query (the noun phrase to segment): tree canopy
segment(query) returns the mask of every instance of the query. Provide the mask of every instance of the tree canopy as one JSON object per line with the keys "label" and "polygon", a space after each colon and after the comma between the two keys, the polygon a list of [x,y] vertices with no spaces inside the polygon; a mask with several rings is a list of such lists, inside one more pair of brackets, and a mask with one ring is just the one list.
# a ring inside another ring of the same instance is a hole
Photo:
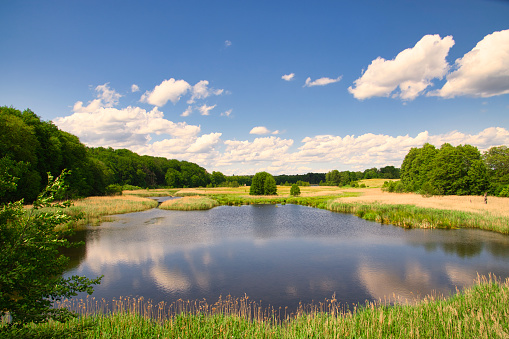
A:
{"label": "tree canopy", "polygon": [[254,175],[250,188],[250,195],[277,195],[277,190],[276,181],[272,175],[266,172],[259,172]]}
{"label": "tree canopy", "polygon": [[421,191],[427,194],[448,195],[479,195],[488,191],[493,194],[497,194],[496,187],[503,187],[509,183],[509,177],[505,177],[504,164],[509,162],[509,154],[506,146],[494,147],[485,152],[483,157],[476,147],[469,145],[460,145],[455,147],[447,143],[436,149],[433,145],[427,144],[420,148],[412,148],[405,157],[401,169],[401,181],[406,191],[417,192]]}

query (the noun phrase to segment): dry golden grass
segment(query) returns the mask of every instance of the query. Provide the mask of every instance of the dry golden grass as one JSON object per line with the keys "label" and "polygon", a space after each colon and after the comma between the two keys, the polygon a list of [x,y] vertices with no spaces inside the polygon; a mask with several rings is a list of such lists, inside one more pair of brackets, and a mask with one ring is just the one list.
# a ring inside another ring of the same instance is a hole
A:
{"label": "dry golden grass", "polygon": [[378,188],[373,188],[369,189],[348,189],[344,191],[359,192],[363,195],[356,197],[349,197],[341,198],[341,202],[350,203],[370,203],[377,202],[381,204],[389,204],[394,205],[398,204],[413,205],[420,207],[427,208],[454,210],[478,213],[488,213],[494,216],[504,216],[509,217],[509,198],[492,197],[488,197],[488,204],[484,204],[484,196],[435,196],[427,198],[415,193],[392,193],[384,192]]}

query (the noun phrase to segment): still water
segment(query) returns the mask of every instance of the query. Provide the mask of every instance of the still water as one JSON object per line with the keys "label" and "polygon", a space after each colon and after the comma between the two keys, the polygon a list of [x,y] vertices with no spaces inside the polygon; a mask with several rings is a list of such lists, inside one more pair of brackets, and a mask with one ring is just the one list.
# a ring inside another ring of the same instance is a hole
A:
{"label": "still water", "polygon": [[502,278],[509,277],[509,237],[495,233],[469,229],[455,230],[407,230],[397,227],[366,221],[355,216],[295,205],[249,205],[240,207],[222,206],[206,211],[168,211],[157,209],[115,216],[115,221],[102,223],[77,235],[86,241],[86,245],[67,253],[73,260],[66,276],[77,274],[92,277],[104,275],[102,283],[95,288],[94,297],[109,300],[123,296],[142,296],[155,302],[165,301],[205,299],[210,303],[217,301],[220,295],[238,297],[246,295],[263,305],[296,308],[300,302],[307,303],[321,301],[335,294],[338,301],[350,304],[396,296],[411,300],[435,291],[447,295],[459,288],[471,285],[477,274],[486,275],[491,272]]}

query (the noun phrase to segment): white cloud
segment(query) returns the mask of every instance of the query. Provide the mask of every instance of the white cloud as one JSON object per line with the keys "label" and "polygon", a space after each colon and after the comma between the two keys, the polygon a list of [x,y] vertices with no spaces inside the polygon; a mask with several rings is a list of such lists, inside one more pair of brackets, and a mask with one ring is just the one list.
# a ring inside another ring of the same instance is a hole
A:
{"label": "white cloud", "polygon": [[204,153],[212,151],[213,147],[220,142],[220,138],[222,134],[223,133],[212,133],[204,135],[203,135],[196,139],[192,145],[187,149],[187,152],[194,153]]}
{"label": "white cloud", "polygon": [[323,86],[333,83],[339,82],[341,80],[342,76],[337,77],[339,78],[332,79],[327,77],[323,77],[312,81],[310,77],[307,78],[303,87]]}
{"label": "white cloud", "polygon": [[252,128],[250,132],[248,133],[253,134],[262,135],[266,134],[270,134],[271,132],[264,126],[259,126]]}
{"label": "white cloud", "polygon": [[192,87],[192,95],[190,99],[188,101],[189,104],[193,103],[198,99],[203,99],[208,97],[211,95],[219,95],[223,94],[224,90],[222,89],[208,89],[209,81],[205,80],[201,80],[196,84]]}
{"label": "white cloud", "polygon": [[488,97],[505,94],[509,94],[509,30],[505,30],[492,33],[485,37],[469,52],[455,61],[455,70],[448,75],[446,84],[439,90],[429,94],[450,98],[457,96],[466,95],[476,97]]}
{"label": "white cloud", "polygon": [[293,143],[293,140],[277,138],[279,137],[270,136],[270,137],[257,138],[251,142],[247,141],[227,140],[223,143],[227,146],[225,150],[218,160],[218,162],[223,164],[227,163],[238,162],[269,161],[279,160],[286,156],[289,148]]}
{"label": "white cloud", "polygon": [[73,109],[74,112],[93,112],[102,107],[112,107],[118,104],[119,99],[123,96],[114,90],[109,88],[109,83],[105,83],[105,84],[97,86],[95,89],[97,99],[90,101],[88,105],[83,107],[83,101],[78,101],[74,104]]}
{"label": "white cloud", "polygon": [[295,74],[296,73],[289,73],[291,74],[286,74],[281,77],[282,79],[286,81],[290,81],[294,78]]}
{"label": "white cloud", "polygon": [[172,101],[174,104],[180,100],[181,96],[187,93],[192,87],[184,80],[176,80],[172,78],[168,80],[164,80],[161,84],[156,86],[151,92],[147,91],[146,93],[142,95],[140,101],[144,102],[160,107],[164,106],[168,101]]}
{"label": "white cloud", "polygon": [[230,117],[233,110],[231,109],[230,109],[226,111],[221,113],[221,117],[222,116]]}
{"label": "white cloud", "polygon": [[190,115],[192,112],[193,111],[192,106],[188,106],[186,110],[181,114],[182,117],[186,117]]}
{"label": "white cloud", "polygon": [[137,92],[140,90],[138,85],[134,84],[131,86],[131,91],[132,93]]}
{"label": "white cloud", "polygon": [[394,93],[393,97],[398,97],[404,100],[413,100],[427,88],[432,85],[431,81],[436,78],[441,79],[445,76],[449,69],[449,65],[446,60],[449,50],[454,44],[454,39],[450,36],[442,38],[438,35],[425,35],[413,48],[409,48],[401,52],[392,60],[386,60],[380,57],[372,61],[362,76],[354,82],[354,87],[349,87],[349,92],[353,94],[355,98],[360,100],[377,96],[388,97],[399,87],[399,92]]}
{"label": "white cloud", "polygon": [[210,106],[208,106],[205,104],[197,108],[200,111],[201,115],[207,116],[210,115],[210,111],[216,107],[216,105]]}
{"label": "white cloud", "polygon": [[233,44],[232,43],[230,40],[226,40],[224,44],[225,44],[225,47],[229,47]]}

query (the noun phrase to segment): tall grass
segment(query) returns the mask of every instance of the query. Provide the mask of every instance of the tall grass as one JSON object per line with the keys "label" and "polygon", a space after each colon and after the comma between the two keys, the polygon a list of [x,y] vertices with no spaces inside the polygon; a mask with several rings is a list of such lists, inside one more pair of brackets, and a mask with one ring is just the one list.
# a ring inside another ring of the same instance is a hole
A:
{"label": "tall grass", "polygon": [[168,200],[162,203],[158,208],[169,210],[180,210],[184,211],[199,210],[207,210],[212,208],[218,205],[217,201],[208,197],[202,196],[187,196],[182,198],[172,200]]}
{"label": "tall grass", "polygon": [[[158,203],[156,200],[135,196],[108,196],[104,197],[90,197],[83,199],[73,201],[73,205],[66,209],[66,213],[72,216],[80,216],[81,219],[66,226],[76,228],[89,224],[97,224],[104,220],[108,220],[107,216],[117,214],[121,214],[146,210],[152,208],[157,207]],[[42,213],[51,209],[41,209]]]}
{"label": "tall grass", "polygon": [[435,295],[429,295],[415,304],[393,304],[387,301],[369,302],[348,307],[332,298],[318,304],[302,305],[294,313],[286,313],[281,310],[263,311],[260,304],[250,301],[248,297],[220,299],[217,303],[209,305],[204,301],[178,301],[173,308],[165,307],[163,303],[145,307],[144,302],[137,299],[126,299],[118,301],[115,311],[108,313],[99,312],[92,315],[82,312],[82,316],[65,323],[54,322],[38,325],[28,325],[21,329],[0,332],[6,338],[32,337],[39,338],[79,337],[84,338],[354,338],[505,338],[509,336],[509,280],[501,281],[490,275],[486,277],[478,277],[475,285],[446,298]]}
{"label": "tall grass", "polygon": [[327,207],[330,211],[354,214],[362,218],[386,224],[391,224],[407,228],[476,228],[493,231],[505,234],[509,234],[509,218],[504,216],[495,216],[488,213],[479,213],[418,207],[413,205],[402,205],[404,204],[393,205],[377,203],[346,203],[337,201],[329,201]]}

